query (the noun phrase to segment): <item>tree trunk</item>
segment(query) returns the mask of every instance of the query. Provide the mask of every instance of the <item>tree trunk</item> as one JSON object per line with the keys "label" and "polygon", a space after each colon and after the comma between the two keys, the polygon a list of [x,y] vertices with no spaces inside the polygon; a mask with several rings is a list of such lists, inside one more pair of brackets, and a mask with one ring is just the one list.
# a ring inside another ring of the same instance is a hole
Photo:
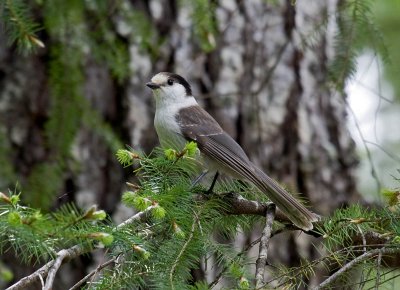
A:
{"label": "tree trunk", "polygon": [[[123,1],[120,9],[113,12],[112,19],[117,34],[128,47],[130,76],[124,83],[118,83],[104,64],[93,59],[90,52],[85,52],[82,93],[84,97],[105,123],[111,125],[121,142],[148,152],[158,143],[153,126],[154,106],[150,91],[144,85],[158,71],[173,71],[182,75],[192,84],[195,97],[243,147],[253,161],[294,192],[300,192],[315,212],[325,215],[358,199],[353,172],[357,163],[353,143],[346,125],[346,96],[328,87],[328,65],[334,55],[332,42],[335,30],[335,13],[338,4],[336,0],[322,1],[297,0],[294,5],[291,0],[271,1],[256,0],[248,1],[211,1],[209,18],[217,31],[196,33],[199,19],[192,16],[199,7],[189,1],[162,0],[158,1]],[[57,183],[49,189],[52,193],[51,202],[53,206],[69,201],[77,201],[82,207],[96,204],[112,213],[119,219],[125,214],[118,204],[126,175],[115,161],[114,148],[106,138],[79,120],[73,133],[73,141],[69,147],[71,155],[59,157],[49,146],[46,125],[51,117],[50,109],[54,105],[49,80],[50,47],[28,56],[17,55],[14,48],[5,47],[4,35],[0,34],[0,161],[5,164],[0,170],[0,183],[3,191],[18,180],[23,189],[22,199],[29,196],[35,182],[32,176],[43,178],[39,184],[47,183],[52,176],[44,176],[36,169],[42,165],[62,162],[64,166],[56,166]],[[296,233],[283,235],[271,240],[269,264],[283,263],[289,266],[299,265],[301,258],[312,258],[318,255],[308,236]],[[142,14],[152,30],[153,43],[161,43],[156,53],[137,38],[139,26],[132,26],[124,16],[123,10]],[[322,271],[311,281],[310,287],[321,280]],[[47,42],[51,47],[52,35],[47,34]],[[327,29],[317,32],[327,20]],[[64,131],[60,129],[58,138],[63,138]],[[202,49],[201,42],[206,42],[208,47]],[[35,205],[35,199],[27,199]]]}

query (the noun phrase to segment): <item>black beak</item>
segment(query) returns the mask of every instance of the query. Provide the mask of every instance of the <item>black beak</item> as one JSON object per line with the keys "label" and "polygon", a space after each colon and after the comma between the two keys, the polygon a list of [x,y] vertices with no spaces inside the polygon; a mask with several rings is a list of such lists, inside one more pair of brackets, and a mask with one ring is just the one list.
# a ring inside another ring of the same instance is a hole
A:
{"label": "black beak", "polygon": [[160,88],[160,85],[156,84],[152,82],[148,82],[147,84],[146,82],[146,86],[153,90]]}

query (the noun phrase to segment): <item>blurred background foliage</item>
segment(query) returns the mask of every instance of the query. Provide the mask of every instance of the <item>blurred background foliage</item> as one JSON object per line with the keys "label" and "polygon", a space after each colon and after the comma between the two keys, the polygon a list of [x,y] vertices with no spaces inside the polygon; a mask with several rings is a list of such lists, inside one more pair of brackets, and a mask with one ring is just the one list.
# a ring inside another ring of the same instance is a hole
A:
{"label": "blurred background foliage", "polygon": [[400,68],[398,65],[400,62],[400,36],[399,32],[400,22],[400,1],[396,0],[387,0],[385,1],[374,1],[374,5],[373,10],[376,17],[376,22],[379,26],[385,41],[390,59],[390,63],[388,65],[384,66],[385,70],[385,78],[388,80],[395,90],[395,96],[399,101],[400,97],[400,85],[399,78]]}
{"label": "blurred background foliage", "polygon": [[[357,72],[348,84],[350,121],[350,128],[357,145],[361,161],[358,171],[358,186],[360,191],[369,199],[381,200],[379,192],[381,187],[397,188],[398,184],[400,157],[400,131],[398,127],[400,120],[400,69],[398,65],[400,61],[400,35],[398,31],[400,26],[400,0],[388,0],[386,1],[370,1],[369,9],[376,25],[375,29],[379,35],[379,39],[372,39],[368,33],[361,35],[361,44],[362,52],[357,58]],[[379,46],[383,49],[375,49]]]}

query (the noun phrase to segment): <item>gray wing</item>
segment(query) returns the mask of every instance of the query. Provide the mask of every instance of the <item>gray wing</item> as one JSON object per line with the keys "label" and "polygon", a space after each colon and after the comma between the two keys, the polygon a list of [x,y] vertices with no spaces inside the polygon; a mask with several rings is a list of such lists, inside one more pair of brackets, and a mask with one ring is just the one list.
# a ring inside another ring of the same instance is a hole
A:
{"label": "gray wing", "polygon": [[[217,160],[229,168],[236,167],[235,163],[237,162],[248,164],[251,168],[251,164],[246,154],[238,143],[220,127],[220,125],[203,109],[199,106],[192,106],[194,107],[185,108],[180,110],[177,120],[180,125],[182,133],[186,139],[192,140],[197,142],[199,149],[212,158]],[[233,159],[233,163],[228,161],[232,158],[237,159],[236,162]]]}

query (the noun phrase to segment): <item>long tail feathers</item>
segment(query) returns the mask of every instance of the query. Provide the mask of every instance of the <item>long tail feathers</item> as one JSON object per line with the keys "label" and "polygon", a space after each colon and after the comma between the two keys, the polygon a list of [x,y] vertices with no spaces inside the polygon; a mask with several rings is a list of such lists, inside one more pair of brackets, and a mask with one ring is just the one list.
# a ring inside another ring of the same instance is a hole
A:
{"label": "long tail feathers", "polygon": [[257,174],[259,178],[254,177],[251,181],[262,191],[267,194],[271,201],[275,203],[280,210],[297,226],[303,230],[308,231],[313,229],[313,222],[320,220],[320,216],[310,211],[295,198],[272,179],[263,172],[257,168],[255,168]]}

